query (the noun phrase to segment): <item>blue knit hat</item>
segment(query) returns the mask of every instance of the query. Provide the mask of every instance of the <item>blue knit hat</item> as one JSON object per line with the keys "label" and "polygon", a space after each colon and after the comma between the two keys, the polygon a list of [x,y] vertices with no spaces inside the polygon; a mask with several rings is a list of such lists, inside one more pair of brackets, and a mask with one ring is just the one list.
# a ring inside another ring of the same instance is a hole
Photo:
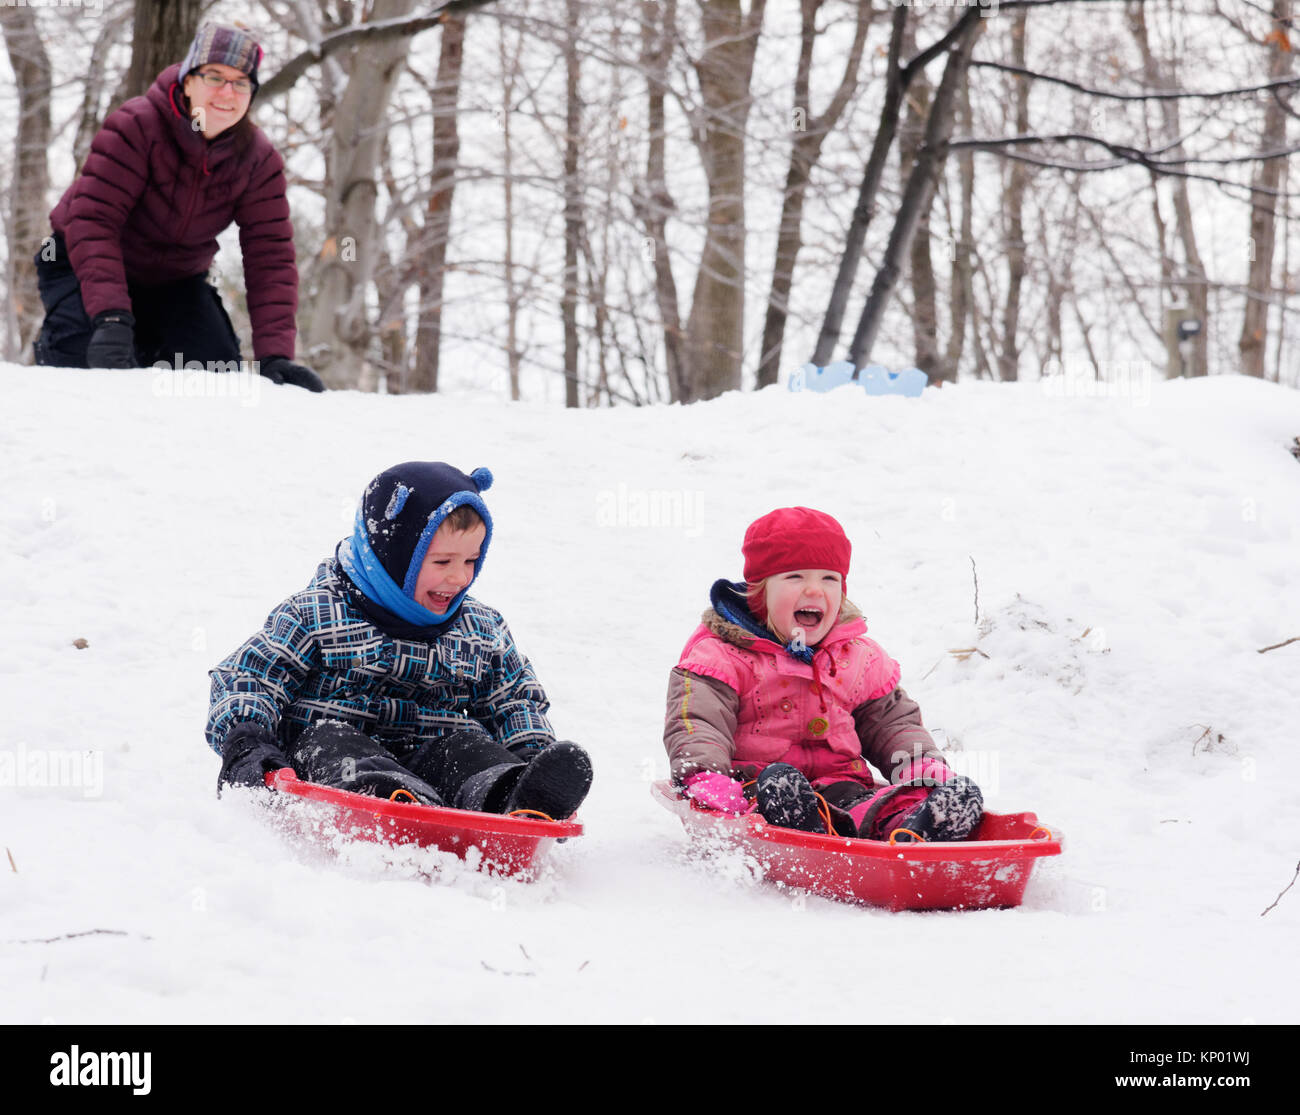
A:
{"label": "blue knit hat", "polygon": [[470,585],[455,596],[445,613],[436,614],[415,601],[415,590],[420,571],[435,533],[450,513],[460,506],[473,507],[487,528],[474,569],[474,580],[481,570],[492,536],[492,519],[480,495],[492,485],[492,474],[484,467],[467,474],[442,462],[406,462],[386,470],[369,483],[358,506],[353,533],[339,548],[339,559],[346,573],[370,600],[412,624],[425,625],[444,623],[459,607]]}
{"label": "blue knit hat", "polygon": [[259,84],[257,71],[264,51],[250,33],[238,27],[216,24],[204,24],[198,31],[181,65],[180,74],[181,81],[195,70],[205,65],[216,63],[227,65],[248,75],[256,91]]}

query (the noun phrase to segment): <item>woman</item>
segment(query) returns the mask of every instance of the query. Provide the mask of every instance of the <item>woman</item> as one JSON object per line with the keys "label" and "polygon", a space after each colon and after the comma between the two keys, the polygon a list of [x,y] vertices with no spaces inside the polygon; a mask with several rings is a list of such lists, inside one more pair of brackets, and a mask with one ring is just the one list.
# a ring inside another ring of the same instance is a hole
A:
{"label": "woman", "polygon": [[35,344],[37,364],[74,367],[129,368],[163,363],[180,369],[193,360],[210,370],[234,370],[240,361],[239,342],[217,291],[205,280],[221,234],[233,221],[239,225],[254,352],[263,376],[320,392],[325,387],[314,371],[294,363],[298,279],[282,158],[248,116],[263,50],[247,32],[231,26],[202,26],[181,64],[165,69],[145,96],[132,99],[109,116],[95,139],[81,174],[50,215],[54,234],[37,255],[38,282],[47,317]]}

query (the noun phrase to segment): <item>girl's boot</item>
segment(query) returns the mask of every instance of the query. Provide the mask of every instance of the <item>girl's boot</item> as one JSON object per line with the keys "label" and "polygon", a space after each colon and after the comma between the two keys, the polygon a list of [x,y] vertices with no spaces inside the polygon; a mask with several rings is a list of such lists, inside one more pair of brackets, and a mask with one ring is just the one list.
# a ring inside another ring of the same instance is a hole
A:
{"label": "girl's boot", "polygon": [[763,769],[757,779],[755,794],[759,812],[769,824],[811,832],[826,833],[826,825],[823,819],[818,798],[809,781],[797,768],[785,763],[772,763]]}

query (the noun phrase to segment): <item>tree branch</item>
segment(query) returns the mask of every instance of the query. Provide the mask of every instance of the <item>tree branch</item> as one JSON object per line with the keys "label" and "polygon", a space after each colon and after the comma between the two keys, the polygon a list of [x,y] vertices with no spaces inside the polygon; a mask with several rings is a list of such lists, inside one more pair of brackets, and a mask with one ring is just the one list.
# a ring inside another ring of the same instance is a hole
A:
{"label": "tree branch", "polygon": [[1072,80],[994,61],[975,60],[970,63],[971,67],[986,68],[1060,85],[1094,97],[1122,101],[1159,101],[1189,99],[1217,99],[1282,89],[1300,85],[1300,77],[1278,79],[1254,85],[1214,91],[1191,91],[1126,93],[1111,92],[1082,84]]}
{"label": "tree branch", "polygon": [[284,95],[312,67],[319,64],[329,55],[364,42],[377,42],[413,36],[440,24],[446,15],[461,11],[467,11],[484,6],[493,0],[439,0],[428,14],[359,25],[328,35],[290,60],[270,79],[261,83],[258,92],[261,99]]}

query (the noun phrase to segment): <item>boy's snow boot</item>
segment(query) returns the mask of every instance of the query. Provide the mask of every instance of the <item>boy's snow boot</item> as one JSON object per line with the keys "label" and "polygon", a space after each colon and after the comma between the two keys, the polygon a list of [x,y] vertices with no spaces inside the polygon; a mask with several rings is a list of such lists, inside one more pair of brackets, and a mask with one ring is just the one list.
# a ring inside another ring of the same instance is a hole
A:
{"label": "boy's snow boot", "polygon": [[810,832],[824,833],[827,829],[819,807],[819,800],[809,781],[797,768],[785,763],[773,763],[764,768],[758,777],[755,792],[759,812],[769,824]]}
{"label": "boy's snow boot", "polygon": [[555,820],[565,820],[575,813],[589,792],[594,777],[590,758],[581,747],[569,741],[557,741],[541,750],[521,771],[501,812],[510,813],[519,810],[528,810],[542,813]]}

